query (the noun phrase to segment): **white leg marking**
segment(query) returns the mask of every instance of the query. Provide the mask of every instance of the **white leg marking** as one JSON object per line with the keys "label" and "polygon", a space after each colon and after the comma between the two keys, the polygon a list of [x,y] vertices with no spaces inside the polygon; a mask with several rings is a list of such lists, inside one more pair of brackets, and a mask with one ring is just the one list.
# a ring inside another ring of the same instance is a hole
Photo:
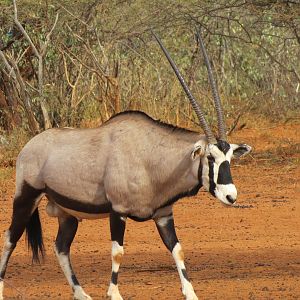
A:
{"label": "white leg marking", "polygon": [[0,300],[3,300],[3,291],[4,285],[3,281],[0,281]]}
{"label": "white leg marking", "polygon": [[[9,240],[10,240],[10,234],[9,230],[7,230],[4,236],[4,244],[2,252],[1,260],[0,265],[0,272],[1,272],[6,268],[8,259],[11,251],[12,245]],[[4,283],[2,279],[0,282],[0,300],[3,300],[3,295]]]}
{"label": "white leg marking", "polygon": [[119,286],[112,283],[110,283],[109,288],[107,294],[110,298],[111,296],[111,300],[123,300],[123,299],[119,291],[118,287]]}
{"label": "white leg marking", "polygon": [[119,267],[123,256],[124,255],[124,251],[123,246],[120,246],[118,242],[114,241],[112,243],[112,254],[111,252],[112,258],[112,270],[113,272],[117,272],[119,271]]}
{"label": "white leg marking", "polygon": [[[124,250],[122,245],[121,247],[117,241],[113,241],[112,244],[112,250],[111,254],[112,258],[112,272],[117,273],[118,273],[121,261],[124,254]],[[107,295],[111,297],[111,300],[123,300],[122,296],[121,296],[117,285],[112,282],[111,282],[108,290]]]}
{"label": "white leg marking", "polygon": [[10,234],[9,230],[7,230],[4,236],[4,244],[2,252],[1,260],[0,265],[0,271],[2,271],[2,269],[6,267],[8,256],[11,250],[12,244],[10,242]]}
{"label": "white leg marking", "polygon": [[184,256],[180,243],[177,243],[173,249],[172,254],[176,264],[180,278],[182,286],[182,292],[183,294],[186,298],[186,300],[198,300],[198,298],[195,293],[192,285],[185,277],[183,273],[184,272],[186,272],[184,261]]}
{"label": "white leg marking", "polygon": [[74,299],[79,300],[92,300],[92,298],[84,292],[84,291],[80,285],[74,285],[74,284],[72,280],[72,272],[70,266],[69,258],[67,255],[60,253],[57,252],[56,247],[55,248],[55,253],[57,257],[62,270],[69,284],[72,288],[74,292]]}

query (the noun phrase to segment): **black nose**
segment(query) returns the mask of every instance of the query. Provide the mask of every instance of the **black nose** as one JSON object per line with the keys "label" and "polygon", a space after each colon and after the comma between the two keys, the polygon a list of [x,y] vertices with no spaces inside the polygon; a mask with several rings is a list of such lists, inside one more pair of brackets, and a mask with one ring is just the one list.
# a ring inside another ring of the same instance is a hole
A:
{"label": "black nose", "polygon": [[227,195],[226,198],[232,205],[236,200],[234,199],[229,195]]}

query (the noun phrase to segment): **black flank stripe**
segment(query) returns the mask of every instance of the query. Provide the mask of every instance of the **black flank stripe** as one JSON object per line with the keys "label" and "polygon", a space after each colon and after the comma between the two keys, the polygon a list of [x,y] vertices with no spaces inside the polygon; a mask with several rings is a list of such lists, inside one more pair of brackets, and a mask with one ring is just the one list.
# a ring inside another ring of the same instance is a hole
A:
{"label": "black flank stripe", "polygon": [[102,204],[96,205],[98,204],[85,203],[81,202],[78,200],[72,199],[63,195],[60,194],[50,188],[46,186],[45,191],[50,197],[52,199],[59,205],[65,208],[80,212],[92,214],[110,213],[111,209],[111,203],[107,202]]}
{"label": "black flank stripe", "polygon": [[129,218],[137,222],[142,222],[147,221],[152,219],[153,215],[147,216],[149,217],[142,218],[131,215],[128,215],[128,219]]}

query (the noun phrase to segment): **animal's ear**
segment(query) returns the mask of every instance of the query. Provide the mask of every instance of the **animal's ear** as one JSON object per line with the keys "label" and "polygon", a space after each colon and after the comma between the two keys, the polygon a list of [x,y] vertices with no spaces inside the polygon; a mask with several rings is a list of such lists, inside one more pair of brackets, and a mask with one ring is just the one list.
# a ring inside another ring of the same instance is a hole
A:
{"label": "animal's ear", "polygon": [[195,160],[197,157],[202,156],[204,155],[205,151],[205,144],[201,141],[199,141],[195,143],[194,146],[193,150],[191,154],[193,160]]}
{"label": "animal's ear", "polygon": [[233,149],[233,158],[239,158],[246,155],[251,152],[252,149],[251,146],[250,146],[246,144],[238,144],[240,145],[235,144],[231,144],[231,148]]}

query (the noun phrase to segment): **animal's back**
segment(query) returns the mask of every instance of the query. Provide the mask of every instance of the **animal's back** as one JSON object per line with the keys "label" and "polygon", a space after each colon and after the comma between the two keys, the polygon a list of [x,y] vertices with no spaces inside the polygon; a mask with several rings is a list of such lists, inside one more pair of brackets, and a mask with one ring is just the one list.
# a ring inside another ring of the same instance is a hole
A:
{"label": "animal's back", "polygon": [[[20,153],[17,160],[17,187],[19,182],[25,181],[36,189],[44,189],[46,185],[57,184],[57,182],[64,182],[73,179],[67,183],[73,186],[75,178],[73,174],[78,174],[77,179],[83,179],[89,177],[89,174],[94,165],[105,161],[107,152],[105,149],[109,142],[109,134],[105,131],[99,128],[95,129],[77,129],[64,128],[60,129],[51,129],[43,132],[36,136],[27,143]],[[99,150],[103,151],[99,156]]]}
{"label": "animal's back", "polygon": [[[109,156],[117,155],[118,148],[130,152],[131,147],[143,134],[146,129],[146,124],[151,119],[142,113],[134,113],[132,114],[120,114],[115,116],[97,128],[89,129],[55,128],[47,130],[37,135],[28,142],[21,151],[17,159],[17,166],[16,170],[17,174],[17,190],[21,188],[24,181],[37,189],[44,189],[46,185],[54,187],[62,192],[72,194],[72,188],[76,185],[78,191],[80,186],[85,194],[90,188],[90,184],[94,185],[102,181]],[[70,188],[66,191],[66,186]]]}

